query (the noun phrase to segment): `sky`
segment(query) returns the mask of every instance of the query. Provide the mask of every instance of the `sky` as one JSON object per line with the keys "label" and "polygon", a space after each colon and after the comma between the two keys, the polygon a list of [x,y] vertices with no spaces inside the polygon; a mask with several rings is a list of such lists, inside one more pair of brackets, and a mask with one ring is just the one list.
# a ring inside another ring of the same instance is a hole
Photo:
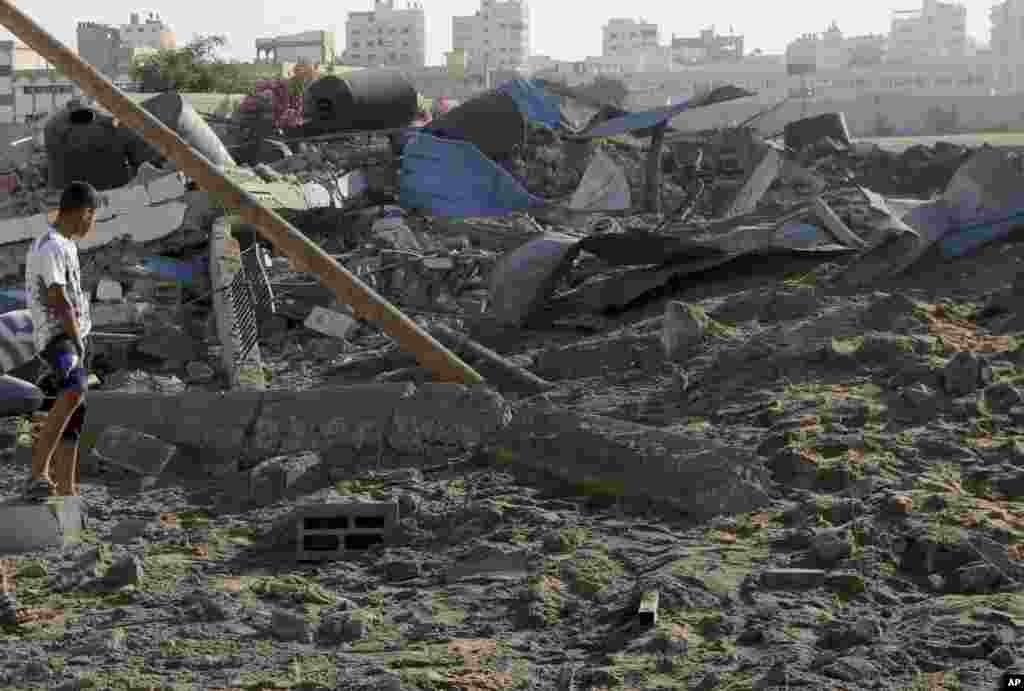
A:
{"label": "sky", "polygon": [[[690,36],[711,27],[724,34],[731,29],[745,35],[747,52],[758,48],[767,53],[782,53],[789,41],[800,34],[823,32],[834,19],[845,34],[887,33],[892,9],[917,9],[922,0],[865,0],[786,0],[777,3],[760,0],[718,0],[714,2],[680,3],[661,0],[633,0],[627,4],[610,0],[536,0],[530,5],[532,53],[564,60],[578,60],[601,53],[601,27],[611,17],[642,19],[660,25],[663,44],[674,34]],[[270,0],[244,2],[197,0],[176,0],[163,6],[140,6],[128,0],[105,0],[82,10],[86,3],[69,3],[65,0],[14,0],[34,21],[71,49],[75,49],[75,28],[78,20],[120,25],[128,22],[130,12],[158,12],[174,31],[180,45],[200,34],[224,35],[228,41],[223,57],[245,61],[255,59],[254,39],[311,30],[335,31],[339,55],[344,49],[344,29],[347,12],[372,10],[373,0],[304,0],[297,2]],[[427,14],[428,64],[442,64],[444,52],[451,48],[451,16],[473,14],[479,7],[479,0],[420,0]],[[988,10],[997,0],[966,0],[968,33],[983,43],[988,43],[989,29]]]}

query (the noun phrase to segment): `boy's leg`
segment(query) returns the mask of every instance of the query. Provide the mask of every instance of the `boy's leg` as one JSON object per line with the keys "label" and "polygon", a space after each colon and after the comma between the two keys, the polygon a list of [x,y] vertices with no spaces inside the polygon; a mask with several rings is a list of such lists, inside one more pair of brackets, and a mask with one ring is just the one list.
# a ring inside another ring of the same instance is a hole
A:
{"label": "boy's leg", "polygon": [[86,405],[83,401],[77,408],[69,421],[54,455],[53,462],[54,474],[57,486],[57,492],[59,496],[78,496],[78,469],[80,434],[84,423]]}
{"label": "boy's leg", "polygon": [[[32,483],[45,482],[53,487],[54,483],[50,473],[50,467],[56,452],[66,434],[70,433],[76,444],[85,412],[78,412],[88,384],[87,373],[70,338],[57,338],[43,351],[43,357],[51,366],[59,393],[55,402],[48,414],[33,449]],[[75,427],[68,428],[74,418],[76,423]]]}

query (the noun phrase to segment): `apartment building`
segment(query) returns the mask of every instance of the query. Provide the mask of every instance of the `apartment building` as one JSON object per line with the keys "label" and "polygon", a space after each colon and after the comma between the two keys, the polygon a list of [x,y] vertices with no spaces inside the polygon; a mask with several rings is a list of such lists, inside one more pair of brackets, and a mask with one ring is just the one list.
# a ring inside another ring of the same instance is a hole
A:
{"label": "apartment building", "polygon": [[270,38],[256,39],[255,43],[256,55],[256,62],[260,64],[299,64],[303,63],[315,65],[333,64],[335,60],[335,37],[332,31],[310,31],[301,33]]}
{"label": "apartment building", "polygon": [[916,60],[932,58],[958,58],[967,56],[969,47],[966,26],[966,7],[962,4],[940,2],[936,0],[924,0],[922,9],[894,11],[892,17],[887,58],[890,62],[909,63]]}
{"label": "apartment building", "polygon": [[991,51],[996,73],[995,77],[997,90],[1008,92],[1024,92],[1024,0],[1006,0],[990,9],[991,31]]}
{"label": "apartment building", "polygon": [[525,0],[481,0],[481,8],[472,16],[454,16],[452,22],[452,42],[454,51],[463,51],[466,56],[468,72],[477,75],[501,71],[519,71],[528,69],[528,63],[531,52],[529,8]]}
{"label": "apartment building", "polygon": [[743,59],[745,39],[743,35],[734,34],[730,29],[729,35],[720,35],[712,28],[703,30],[695,37],[678,37],[673,34],[670,45],[673,55],[674,62],[679,65],[691,65],[739,61]]}
{"label": "apartment building", "polygon": [[803,74],[824,70],[836,70],[851,67],[868,67],[882,64],[886,49],[886,38],[882,35],[869,35],[846,37],[834,21],[822,34],[805,34],[790,42],[785,51],[790,74]]}
{"label": "apartment building", "polygon": [[423,68],[426,63],[426,17],[422,5],[417,2],[410,3],[404,8],[396,8],[394,0],[375,0],[374,10],[366,12],[350,12],[346,24],[346,47],[342,61],[348,65],[368,67],[401,67],[409,69]]}
{"label": "apartment building", "polygon": [[602,56],[610,57],[656,50],[660,44],[660,30],[656,24],[649,23],[642,19],[638,20],[623,18],[612,18],[602,29]]}
{"label": "apartment building", "polygon": [[176,39],[173,31],[160,17],[157,13],[149,12],[144,20],[140,20],[140,13],[131,13],[129,23],[120,26],[120,33],[122,44],[133,49],[168,50],[176,48]]}

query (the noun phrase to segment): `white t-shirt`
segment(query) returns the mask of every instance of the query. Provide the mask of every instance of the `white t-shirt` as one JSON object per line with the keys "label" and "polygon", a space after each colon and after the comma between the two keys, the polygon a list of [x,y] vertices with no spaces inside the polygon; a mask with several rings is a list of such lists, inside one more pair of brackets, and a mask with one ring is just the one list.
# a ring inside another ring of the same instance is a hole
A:
{"label": "white t-shirt", "polygon": [[49,231],[34,241],[26,260],[26,290],[33,323],[36,351],[42,351],[53,338],[66,333],[61,320],[48,303],[48,290],[51,285],[58,284],[65,286],[65,293],[72,307],[80,334],[83,338],[89,334],[92,325],[88,301],[82,289],[77,245],[52,227]]}

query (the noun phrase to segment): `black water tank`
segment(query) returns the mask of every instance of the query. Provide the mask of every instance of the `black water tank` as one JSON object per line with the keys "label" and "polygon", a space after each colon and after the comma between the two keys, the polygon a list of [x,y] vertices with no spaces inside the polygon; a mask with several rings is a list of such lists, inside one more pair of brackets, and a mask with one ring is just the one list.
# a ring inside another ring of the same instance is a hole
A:
{"label": "black water tank", "polygon": [[375,130],[405,127],[413,121],[418,109],[418,95],[408,76],[401,72],[389,70],[361,70],[348,73],[341,77],[329,75],[317,79],[308,86],[304,95],[304,115],[311,121],[307,129],[320,132],[327,132],[351,130]]}
{"label": "black water tank", "polygon": [[[187,143],[209,160],[215,166],[234,165],[234,161],[221,140],[209,125],[179,93],[167,92],[142,102],[141,106],[174,131]],[[155,150],[151,149],[156,158],[160,155]]]}
{"label": "black water tank", "polygon": [[493,91],[483,94],[458,106],[429,124],[424,130],[443,138],[471,142],[487,157],[498,160],[508,159],[517,148],[525,145],[527,122],[516,101],[505,93]]}
{"label": "black water tank", "polygon": [[99,190],[108,190],[123,186],[134,178],[140,155],[145,159],[144,145],[130,130],[114,126],[112,118],[83,105],[70,104],[53,116],[44,128],[44,140],[49,166],[49,186],[54,189],[61,189],[71,182],[78,180],[89,182]]}

